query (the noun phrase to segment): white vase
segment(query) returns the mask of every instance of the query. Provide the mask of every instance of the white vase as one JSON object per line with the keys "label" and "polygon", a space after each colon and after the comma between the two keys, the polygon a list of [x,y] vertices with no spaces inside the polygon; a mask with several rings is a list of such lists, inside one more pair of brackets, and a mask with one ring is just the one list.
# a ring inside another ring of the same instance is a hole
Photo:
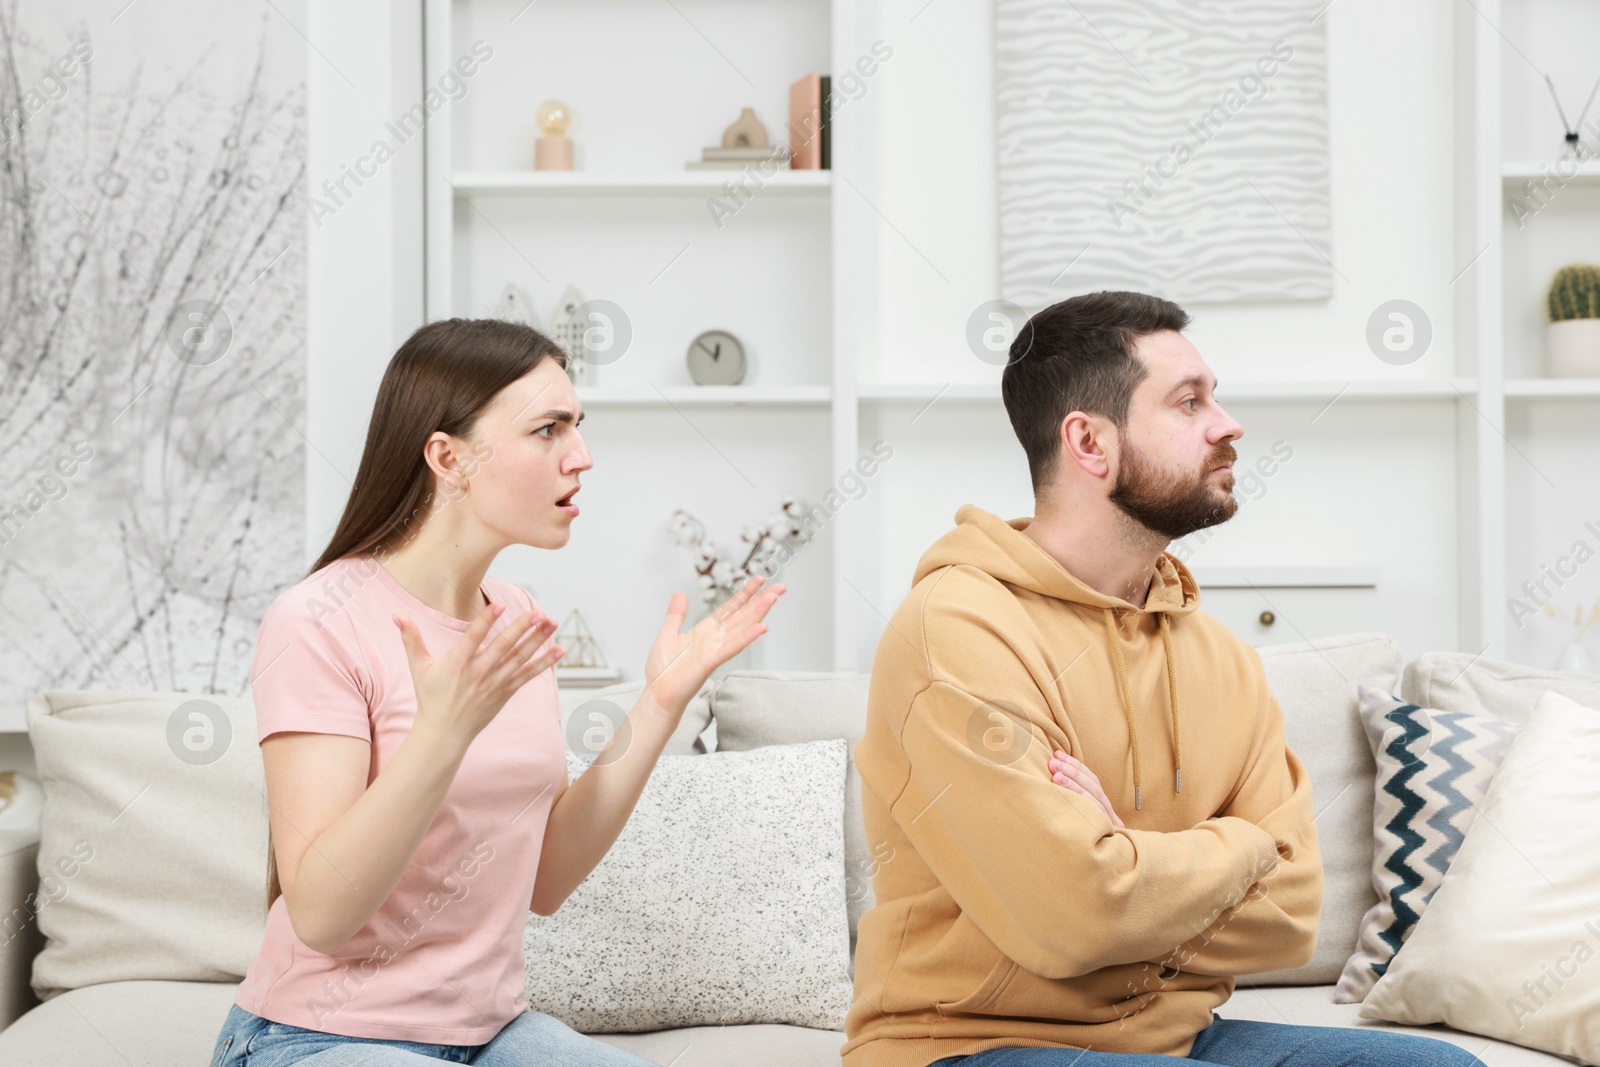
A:
{"label": "white vase", "polygon": [[0,831],[14,830],[21,831],[37,826],[42,812],[43,794],[42,786],[38,779],[19,771],[0,772]]}
{"label": "white vase", "polygon": [[1546,352],[1546,374],[1550,377],[1600,377],[1600,318],[1553,321],[1547,325]]}
{"label": "white vase", "polygon": [[1562,652],[1555,666],[1557,670],[1588,673],[1593,673],[1593,667],[1587,653],[1580,640],[1574,639],[1568,643]]}

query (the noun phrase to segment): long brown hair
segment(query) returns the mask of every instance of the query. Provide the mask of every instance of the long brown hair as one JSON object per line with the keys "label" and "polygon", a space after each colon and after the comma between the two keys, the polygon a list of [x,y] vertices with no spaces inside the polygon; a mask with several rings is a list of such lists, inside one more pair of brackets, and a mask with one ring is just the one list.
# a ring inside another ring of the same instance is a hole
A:
{"label": "long brown hair", "polygon": [[[434,493],[434,476],[423,456],[423,444],[436,431],[463,438],[470,437],[482,412],[503,388],[527,374],[548,357],[565,369],[569,357],[554,341],[527,325],[500,320],[451,318],[427,324],[414,332],[394,354],[379,386],[359,467],[344,512],[327,547],[307,573],[308,577],[332,562],[359,553],[387,554],[417,533]],[[268,910],[281,893],[269,821],[268,844]]]}

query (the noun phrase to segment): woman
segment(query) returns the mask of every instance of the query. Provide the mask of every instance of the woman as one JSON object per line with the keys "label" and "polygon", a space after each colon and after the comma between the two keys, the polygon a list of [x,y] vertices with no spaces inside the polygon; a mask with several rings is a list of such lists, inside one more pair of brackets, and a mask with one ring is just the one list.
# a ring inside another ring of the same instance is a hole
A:
{"label": "woman", "polygon": [[246,1067],[349,1064],[634,1065],[649,1062],[577,1032],[526,1005],[522,933],[527,911],[553,914],[614,843],[685,708],[712,671],[767,631],[762,620],[785,588],[755,579],[684,635],[687,595],[675,592],[645,667],[646,685],[627,723],[570,788],[553,666],[564,652],[552,639],[554,626],[524,590],[486,574],[500,550],[515,543],[556,550],[566,544],[578,509],[571,501],[592,461],[577,427],[583,418],[559,348],[530,327],[493,320],[451,320],[424,325],[399,348],[383,377],[351,496],[331,542],[305,579],[273,601],[262,623],[252,679],[270,808],[268,914],[264,938],[219,1035],[213,1064]]}

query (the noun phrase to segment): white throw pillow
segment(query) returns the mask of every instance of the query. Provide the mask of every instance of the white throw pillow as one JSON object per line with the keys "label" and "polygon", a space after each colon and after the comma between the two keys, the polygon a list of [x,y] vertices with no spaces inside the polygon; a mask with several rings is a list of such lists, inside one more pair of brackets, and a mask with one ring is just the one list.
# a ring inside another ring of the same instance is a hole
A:
{"label": "white throw pillow", "polygon": [[48,941],[32,966],[31,985],[42,1001],[83,986],[127,980],[238,982],[260,944],[266,917],[268,806],[253,703],[244,698],[171,692],[121,691],[46,691],[31,697],[26,710],[29,733],[45,795],[37,863],[41,882],[36,898],[27,903]]}
{"label": "white throw pillow", "polygon": [[1437,1023],[1592,1063],[1600,1062],[1600,913],[1595,906],[1595,888],[1600,885],[1600,853],[1588,832],[1600,810],[1600,713],[1549,691],[1511,743],[1460,848],[1416,926],[1362,1004],[1360,1017],[1417,1025]]}
{"label": "white throw pillow", "polygon": [[[624,829],[606,856],[553,916],[529,915],[524,929],[529,1005],[587,1033],[631,1032],[719,1024],[778,1023],[842,1031],[852,994],[844,871],[843,813],[848,743],[835,739],[743,751],[661,757]],[[569,750],[568,771],[575,785],[587,765]]]}

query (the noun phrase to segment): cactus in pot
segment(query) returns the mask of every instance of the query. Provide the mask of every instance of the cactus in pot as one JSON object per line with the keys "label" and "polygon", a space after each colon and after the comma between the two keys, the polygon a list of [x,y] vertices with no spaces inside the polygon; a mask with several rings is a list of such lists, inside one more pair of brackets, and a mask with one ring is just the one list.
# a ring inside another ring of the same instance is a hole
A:
{"label": "cactus in pot", "polygon": [[1546,310],[1549,321],[1547,329],[1547,373],[1553,377],[1600,377],[1600,266],[1579,263],[1561,267],[1553,277],[1546,298]]}
{"label": "cactus in pot", "polygon": [[1558,270],[1552,279],[1547,298],[1547,311],[1550,322],[1579,319],[1600,319],[1600,267],[1588,264],[1571,264]]}

